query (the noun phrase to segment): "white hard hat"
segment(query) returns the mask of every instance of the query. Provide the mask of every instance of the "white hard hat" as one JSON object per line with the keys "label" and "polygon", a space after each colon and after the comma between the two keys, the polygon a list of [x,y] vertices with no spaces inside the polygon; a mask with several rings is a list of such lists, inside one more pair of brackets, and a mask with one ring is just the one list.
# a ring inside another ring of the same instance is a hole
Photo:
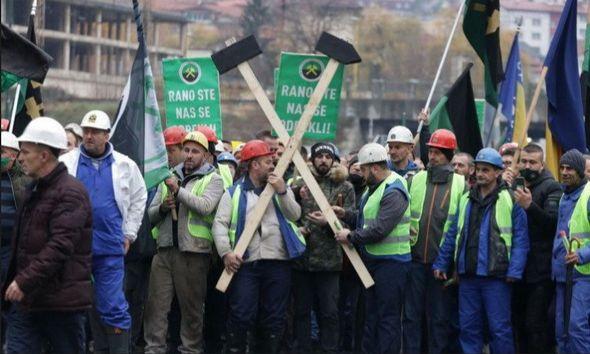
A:
{"label": "white hard hat", "polygon": [[71,131],[72,133],[80,138],[83,138],[83,132],[81,126],[76,123],[69,123],[64,127],[66,131]]}
{"label": "white hard hat", "polygon": [[88,127],[86,128],[91,128],[103,130],[111,130],[111,124],[110,119],[106,113],[102,111],[98,110],[92,110],[85,114],[80,125],[83,128]]}
{"label": "white hard hat", "polygon": [[46,117],[40,117],[32,120],[26,127],[22,135],[18,139],[19,142],[28,142],[46,145],[58,149],[67,149],[67,138],[65,130],[59,122],[52,118]]}
{"label": "white hard hat", "polygon": [[17,137],[13,134],[9,132],[5,131],[1,131],[1,146],[4,147],[10,148],[15,150],[20,151],[19,143]]}
{"label": "white hard hat", "polygon": [[370,143],[363,146],[360,150],[358,154],[358,160],[361,165],[367,164],[387,161],[389,158],[387,151],[383,146],[377,143]]}
{"label": "white hard hat", "polygon": [[387,136],[387,142],[399,142],[403,143],[412,144],[414,139],[413,140],[413,135],[411,131],[407,128],[403,126],[396,126],[392,128],[391,128]]}
{"label": "white hard hat", "polygon": [[217,144],[215,146],[215,152],[225,152],[225,148],[224,143],[220,140],[218,140]]}

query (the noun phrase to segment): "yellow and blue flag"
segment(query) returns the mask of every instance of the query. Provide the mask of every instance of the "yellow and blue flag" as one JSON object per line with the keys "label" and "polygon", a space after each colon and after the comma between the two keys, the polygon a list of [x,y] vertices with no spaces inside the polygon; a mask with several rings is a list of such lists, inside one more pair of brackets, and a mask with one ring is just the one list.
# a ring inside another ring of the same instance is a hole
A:
{"label": "yellow and blue flag", "polygon": [[[543,66],[548,69],[546,79],[546,88],[548,103],[548,124],[553,140],[549,135],[547,141],[548,166],[557,166],[556,161],[548,161],[551,154],[550,148],[557,153],[553,154],[554,158],[559,158],[558,147],[563,153],[574,148],[585,153],[586,148],[584,120],[578,64],[577,41],[577,0],[567,0]],[[557,147],[551,145],[552,141],[556,143]]]}
{"label": "yellow and blue flag", "polygon": [[526,118],[526,110],[522,68],[520,57],[519,40],[519,34],[516,32],[513,42],[505,70],[505,76],[500,88],[499,97],[498,114],[507,121],[507,128],[504,142],[515,142],[522,144],[526,136],[524,129]]}

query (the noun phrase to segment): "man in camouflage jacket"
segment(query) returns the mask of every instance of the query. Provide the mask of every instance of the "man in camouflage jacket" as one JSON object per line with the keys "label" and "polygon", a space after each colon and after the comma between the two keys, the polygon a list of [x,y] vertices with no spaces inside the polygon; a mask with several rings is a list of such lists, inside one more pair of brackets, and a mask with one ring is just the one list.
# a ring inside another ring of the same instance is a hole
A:
{"label": "man in camouflage jacket", "polygon": [[[311,338],[310,317],[314,298],[318,299],[318,306],[316,314],[320,329],[320,345],[323,352],[335,352],[338,348],[338,335],[339,331],[338,318],[339,277],[342,266],[342,249],[335,240],[331,229],[316,203],[311,193],[302,180],[298,180],[294,188],[296,194],[302,207],[301,229],[306,239],[307,247],[303,257],[295,262],[293,274],[293,293],[295,301],[294,328],[295,346],[302,352],[311,352]],[[354,208],[355,204],[354,187],[347,181],[348,171],[336,161],[336,156],[334,146],[328,143],[316,143],[311,150],[311,163],[310,168],[324,194],[332,205],[338,205],[346,209]]]}

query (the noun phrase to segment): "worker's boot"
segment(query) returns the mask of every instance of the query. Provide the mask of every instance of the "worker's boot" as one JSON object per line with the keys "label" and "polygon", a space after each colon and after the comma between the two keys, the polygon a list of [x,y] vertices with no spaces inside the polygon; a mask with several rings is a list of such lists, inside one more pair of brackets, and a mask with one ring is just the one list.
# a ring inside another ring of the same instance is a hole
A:
{"label": "worker's boot", "polygon": [[226,350],[225,351],[226,354],[246,354],[247,338],[247,333],[238,331],[228,331],[227,334]]}
{"label": "worker's boot", "polygon": [[106,331],[110,354],[128,354],[129,352],[130,343],[129,341],[130,339],[129,332],[130,331],[108,326]]}
{"label": "worker's boot", "polygon": [[281,336],[277,334],[270,333],[266,332],[262,338],[260,336],[260,345],[257,346],[254,352],[257,354],[279,354],[281,347]]}

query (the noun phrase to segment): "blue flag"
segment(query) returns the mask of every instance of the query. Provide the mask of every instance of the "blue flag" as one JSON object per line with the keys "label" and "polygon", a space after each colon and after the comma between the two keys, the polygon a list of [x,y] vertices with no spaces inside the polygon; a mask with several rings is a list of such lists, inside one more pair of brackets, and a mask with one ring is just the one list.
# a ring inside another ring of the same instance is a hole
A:
{"label": "blue flag", "polygon": [[524,127],[526,117],[523,82],[523,76],[520,58],[519,42],[517,33],[514,38],[512,46],[506,66],[504,79],[501,84],[499,95],[499,106],[498,110],[499,115],[507,121],[507,128],[504,142],[516,142],[520,144]]}
{"label": "blue flag", "polygon": [[548,100],[548,124],[552,134],[556,141],[560,146],[563,152],[575,148],[582,152],[586,151],[584,119],[578,68],[577,39],[577,0],[567,0],[545,61],[544,66],[548,68],[546,79],[546,88]]}

